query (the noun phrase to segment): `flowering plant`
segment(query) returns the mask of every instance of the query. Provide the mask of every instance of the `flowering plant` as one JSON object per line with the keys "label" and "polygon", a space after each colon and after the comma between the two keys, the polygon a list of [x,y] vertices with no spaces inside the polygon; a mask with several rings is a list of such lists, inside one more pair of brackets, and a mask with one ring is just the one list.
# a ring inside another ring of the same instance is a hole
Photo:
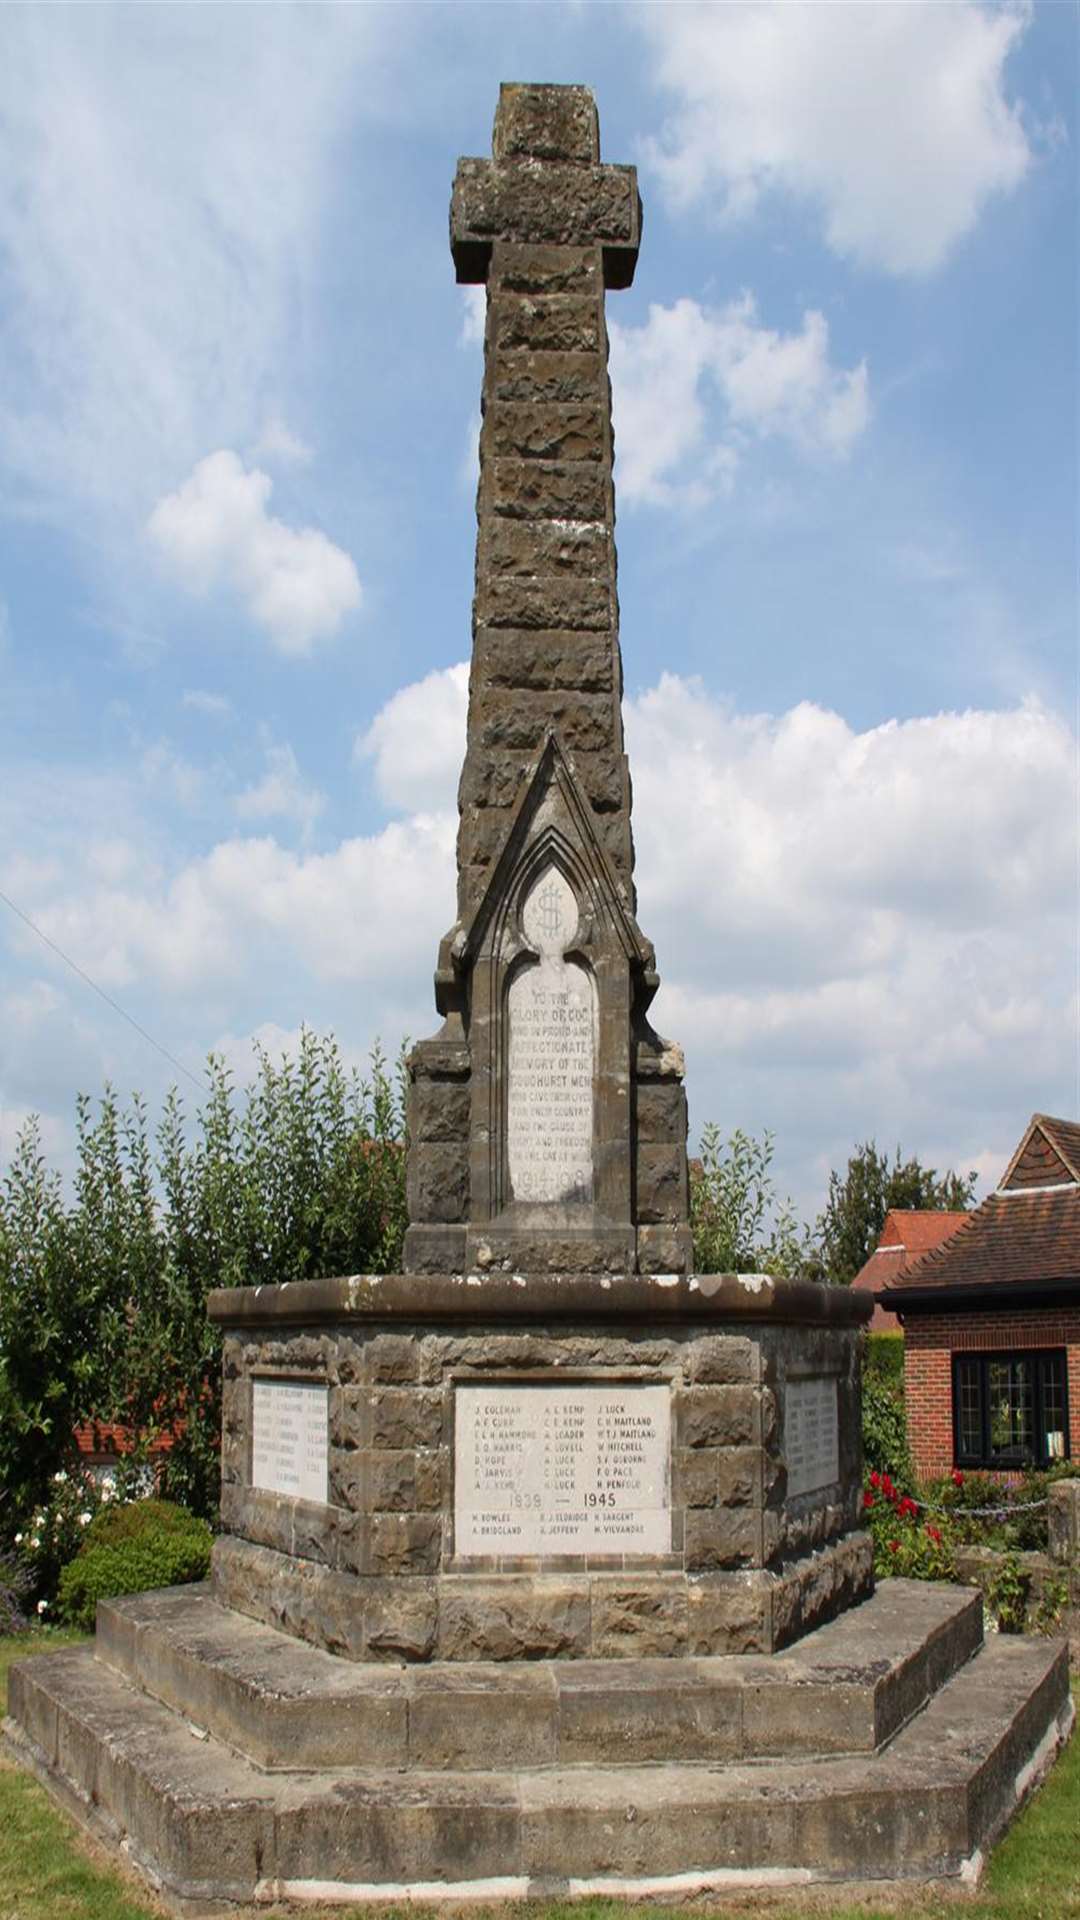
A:
{"label": "flowering plant", "polygon": [[943,1527],[921,1518],[919,1502],[897,1488],[889,1472],[872,1471],[864,1495],[864,1514],[874,1543],[874,1571],[879,1576],[897,1575],[928,1580],[950,1580],[955,1578],[952,1535],[947,1523]]}
{"label": "flowering plant", "polygon": [[116,1475],[110,1472],[97,1477],[83,1466],[68,1471],[61,1469],[53,1475],[47,1500],[35,1509],[20,1531],[13,1536],[12,1547],[24,1574],[27,1588],[37,1605],[30,1610],[48,1620],[62,1570],[75,1556],[96,1513],[116,1496]]}

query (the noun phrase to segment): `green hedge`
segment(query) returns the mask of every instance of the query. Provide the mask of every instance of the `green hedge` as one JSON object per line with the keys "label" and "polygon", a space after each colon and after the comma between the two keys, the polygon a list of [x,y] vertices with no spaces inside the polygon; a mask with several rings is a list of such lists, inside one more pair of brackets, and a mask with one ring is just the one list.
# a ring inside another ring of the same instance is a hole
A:
{"label": "green hedge", "polygon": [[864,1378],[871,1379],[902,1393],[904,1382],[904,1335],[900,1332],[881,1332],[867,1334],[864,1355]]}
{"label": "green hedge", "polygon": [[208,1524],[180,1507],[161,1500],[146,1500],[103,1509],[90,1526],[77,1556],[64,1568],[59,1581],[58,1604],[61,1617],[69,1624],[92,1631],[100,1599],[201,1580],[209,1570],[212,1534]]}

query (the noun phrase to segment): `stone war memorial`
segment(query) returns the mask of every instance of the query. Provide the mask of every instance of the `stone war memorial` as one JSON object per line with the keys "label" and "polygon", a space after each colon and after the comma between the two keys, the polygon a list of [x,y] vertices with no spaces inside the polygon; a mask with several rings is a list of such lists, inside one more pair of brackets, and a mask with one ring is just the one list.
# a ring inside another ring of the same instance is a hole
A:
{"label": "stone war memorial", "polygon": [[859,1343],[870,1299],[812,1283],[692,1273],[682,1053],[650,1026],[656,958],[636,915],[629,778],[622,733],[605,293],[631,283],[641,214],[634,168],[601,163],[596,105],[584,87],[503,87],[490,159],[462,159],[453,188],[450,235],[458,279],[488,287],[471,685],[460,803],[457,915],[439,950],[435,983],[441,1029],[411,1053],[406,1270],[216,1292],[209,1307],[225,1338],[222,1525],[210,1583],[102,1603],[94,1647],[30,1659],[12,1672],[10,1739],[67,1804],[129,1852],[174,1903],[654,1893],[834,1880],[976,1878],[985,1853],[1069,1731],[1066,1650],[1055,1641],[983,1636],[980,1596],[954,1587],[874,1579],[862,1511]]}

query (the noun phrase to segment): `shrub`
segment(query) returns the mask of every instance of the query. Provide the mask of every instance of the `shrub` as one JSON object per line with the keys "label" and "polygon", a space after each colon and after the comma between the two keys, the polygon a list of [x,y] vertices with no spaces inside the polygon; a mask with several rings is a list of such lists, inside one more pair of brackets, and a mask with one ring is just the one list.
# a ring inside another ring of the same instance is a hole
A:
{"label": "shrub", "polygon": [[864,1517],[870,1531],[874,1548],[874,1571],[879,1577],[898,1576],[928,1580],[951,1580],[956,1577],[952,1531],[948,1524],[938,1524],[937,1517],[923,1518],[916,1502],[896,1485],[889,1473],[873,1470],[864,1497]]}
{"label": "shrub", "polygon": [[26,1607],[32,1588],[30,1575],[15,1553],[0,1553],[0,1634],[11,1635],[25,1630],[27,1626]]}
{"label": "shrub", "polygon": [[926,1483],[926,1498],[931,1504],[944,1509],[960,1543],[1006,1551],[1045,1551],[1048,1536],[1046,1499],[1049,1487],[1055,1480],[1075,1474],[1075,1466],[1067,1462],[1048,1470],[1028,1469],[1017,1481],[1003,1482],[989,1473],[957,1470]]}
{"label": "shrub", "polygon": [[902,1392],[871,1373],[866,1373],[862,1383],[862,1434],[865,1471],[888,1475],[903,1491],[910,1491],[914,1483],[914,1474],[909,1451],[905,1407]]}
{"label": "shrub", "polygon": [[866,1337],[863,1359],[863,1379],[870,1378],[902,1395],[904,1383],[904,1335],[899,1332],[869,1333]]}
{"label": "shrub", "polygon": [[[258,1073],[249,1090],[237,1097],[223,1061],[210,1056],[205,1101],[191,1124],[175,1091],[167,1097],[155,1138],[143,1102],[136,1095],[125,1112],[108,1087],[98,1104],[79,1098],[77,1163],[70,1198],[45,1164],[37,1121],[23,1128],[0,1189],[0,1549],[13,1547],[16,1533],[37,1533],[57,1472],[71,1471],[72,1435],[79,1421],[93,1417],[125,1427],[134,1437],[133,1471],[153,1471],[158,1491],[211,1518],[218,1499],[220,1416],[220,1336],[205,1314],[211,1287],[297,1280],[327,1274],[396,1269],[405,1225],[404,1081],[375,1049],[368,1081],[345,1069],[334,1039],[303,1030],[295,1054],[277,1064],[257,1048]],[[51,1593],[62,1559],[34,1575],[43,1594]]]}
{"label": "shrub", "polygon": [[146,1500],[103,1511],[90,1526],[79,1551],[60,1576],[58,1604],[61,1615],[70,1624],[87,1630],[93,1629],[98,1601],[108,1597],[201,1580],[209,1569],[212,1534],[206,1522],[166,1501]]}
{"label": "shrub", "polygon": [[52,1476],[42,1500],[26,1518],[21,1529],[13,1534],[11,1551],[24,1573],[27,1596],[36,1601],[38,1614],[46,1614],[55,1597],[62,1570],[77,1554],[98,1511],[112,1496],[112,1482],[100,1482],[84,1468],[73,1466],[71,1470],[60,1469]]}

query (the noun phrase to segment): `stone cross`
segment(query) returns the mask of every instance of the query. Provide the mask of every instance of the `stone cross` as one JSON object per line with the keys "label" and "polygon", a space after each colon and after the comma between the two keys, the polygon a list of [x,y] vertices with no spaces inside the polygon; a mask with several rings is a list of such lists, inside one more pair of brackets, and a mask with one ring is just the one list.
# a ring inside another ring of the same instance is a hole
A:
{"label": "stone cross", "polygon": [[605,288],[629,286],[636,265],[641,215],[634,168],[600,164],[597,107],[584,87],[503,85],[496,115],[492,159],[460,160],[451,205],[451,244],[459,281],[487,283],[475,594],[466,758],[459,787],[458,918],[441,946],[435,991],[444,1029],[410,1056],[408,1270],[687,1271],[690,1253],[682,1057],[650,1028],[645,1013],[658,984],[652,948],[636,924],[629,778],[623,740]]}
{"label": "stone cross", "polygon": [[599,164],[599,120],[592,94],[584,87],[502,85],[495,122],[492,160],[461,159],[451,203],[451,245],[459,281],[488,284],[468,744],[460,791],[459,913],[469,913],[504,837],[508,812],[517,797],[523,755],[537,752],[552,728],[573,760],[624,898],[633,908],[629,781],[623,745],[614,527],[613,451],[604,310],[604,286],[628,287],[634,275],[640,232],[640,205],[634,168]]}

